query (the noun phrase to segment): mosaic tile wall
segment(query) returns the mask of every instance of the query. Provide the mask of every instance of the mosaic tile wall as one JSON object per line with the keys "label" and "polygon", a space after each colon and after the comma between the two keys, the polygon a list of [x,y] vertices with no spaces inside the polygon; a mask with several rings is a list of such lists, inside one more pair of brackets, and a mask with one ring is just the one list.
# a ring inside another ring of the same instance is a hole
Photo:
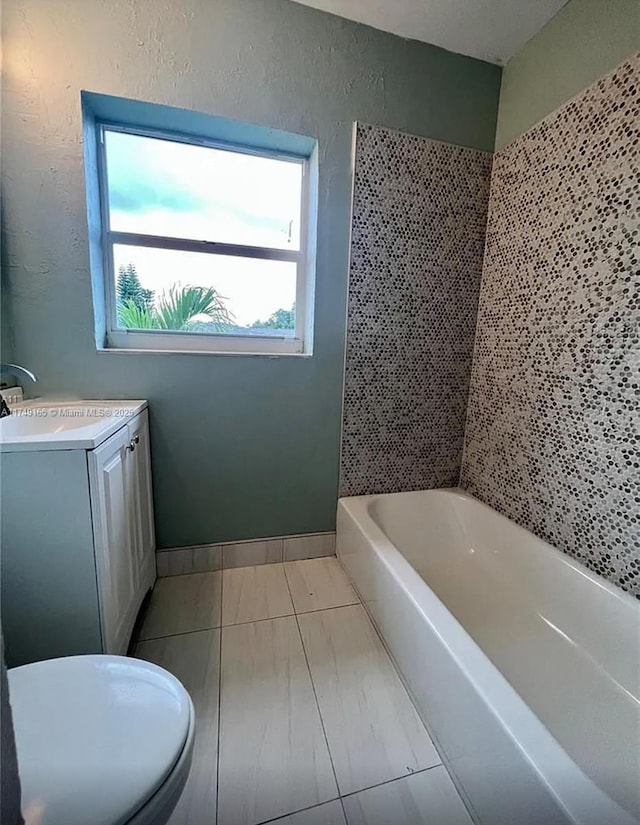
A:
{"label": "mosaic tile wall", "polygon": [[469,491],[616,584],[640,597],[640,55],[634,57],[494,156],[485,261],[461,482]]}
{"label": "mosaic tile wall", "polygon": [[349,296],[340,495],[351,495],[441,487],[458,484],[470,370],[485,235],[491,155],[369,125],[359,125],[357,134]]}

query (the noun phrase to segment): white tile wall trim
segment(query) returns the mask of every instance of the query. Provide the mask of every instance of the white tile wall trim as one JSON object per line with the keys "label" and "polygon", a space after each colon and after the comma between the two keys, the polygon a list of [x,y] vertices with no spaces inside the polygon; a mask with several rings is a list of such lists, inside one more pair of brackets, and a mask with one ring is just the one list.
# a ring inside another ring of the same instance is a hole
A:
{"label": "white tile wall trim", "polygon": [[331,556],[335,556],[335,532],[320,532],[215,544],[181,547],[158,551],[156,555],[158,576],[163,577],[215,571],[219,570]]}

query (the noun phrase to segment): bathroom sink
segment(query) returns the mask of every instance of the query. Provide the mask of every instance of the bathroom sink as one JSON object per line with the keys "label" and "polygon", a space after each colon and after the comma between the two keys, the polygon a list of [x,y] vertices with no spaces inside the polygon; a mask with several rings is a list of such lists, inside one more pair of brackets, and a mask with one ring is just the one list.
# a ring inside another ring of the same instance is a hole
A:
{"label": "bathroom sink", "polygon": [[0,420],[0,440],[14,436],[27,436],[48,433],[54,434],[73,429],[94,425],[97,421],[82,412],[78,415],[67,416],[65,408],[48,407],[19,410],[15,410],[11,416]]}
{"label": "bathroom sink", "polygon": [[40,401],[13,404],[10,416],[0,419],[0,451],[7,452],[34,450],[79,449],[93,449],[123,426],[146,406],[146,401],[88,401],[64,403]]}

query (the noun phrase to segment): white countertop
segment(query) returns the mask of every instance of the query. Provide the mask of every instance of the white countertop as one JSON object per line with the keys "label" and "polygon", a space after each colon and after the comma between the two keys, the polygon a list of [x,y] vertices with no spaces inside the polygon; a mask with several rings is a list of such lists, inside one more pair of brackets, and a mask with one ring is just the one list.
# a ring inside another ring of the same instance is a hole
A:
{"label": "white countertop", "polygon": [[103,400],[59,401],[39,399],[10,405],[11,415],[0,420],[0,452],[46,451],[55,450],[92,450],[128,423],[148,406],[146,400],[131,400],[119,401]]}

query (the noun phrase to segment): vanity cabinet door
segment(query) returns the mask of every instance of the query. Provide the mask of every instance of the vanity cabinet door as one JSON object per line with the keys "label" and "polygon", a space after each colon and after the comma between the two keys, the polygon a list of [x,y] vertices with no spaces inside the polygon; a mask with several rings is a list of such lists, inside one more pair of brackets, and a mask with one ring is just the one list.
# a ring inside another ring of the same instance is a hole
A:
{"label": "vanity cabinet door", "polygon": [[88,453],[88,459],[95,553],[102,627],[103,653],[125,654],[138,607],[136,573],[136,562],[133,549],[133,534],[129,512],[130,482],[128,475],[131,450],[128,429],[126,425],[99,447]]}
{"label": "vanity cabinet door", "polygon": [[155,581],[155,538],[153,508],[148,412],[145,410],[128,425],[128,432],[131,448],[127,457],[128,465],[127,477],[129,484],[128,500],[133,546],[136,568],[137,585],[143,597]]}

